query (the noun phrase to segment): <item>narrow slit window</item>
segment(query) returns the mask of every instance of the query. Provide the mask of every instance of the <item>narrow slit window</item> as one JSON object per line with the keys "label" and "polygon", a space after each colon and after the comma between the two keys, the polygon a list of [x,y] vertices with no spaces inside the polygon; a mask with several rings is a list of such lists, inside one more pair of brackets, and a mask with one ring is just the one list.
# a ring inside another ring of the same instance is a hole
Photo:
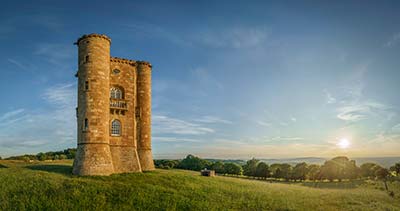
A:
{"label": "narrow slit window", "polygon": [[88,120],[89,119],[85,118],[84,123],[84,131],[88,130],[89,126]]}
{"label": "narrow slit window", "polygon": [[85,81],[85,89],[86,91],[89,90],[89,82],[87,81]]}
{"label": "narrow slit window", "polygon": [[90,59],[88,54],[85,58],[85,62],[87,63],[90,62]]}

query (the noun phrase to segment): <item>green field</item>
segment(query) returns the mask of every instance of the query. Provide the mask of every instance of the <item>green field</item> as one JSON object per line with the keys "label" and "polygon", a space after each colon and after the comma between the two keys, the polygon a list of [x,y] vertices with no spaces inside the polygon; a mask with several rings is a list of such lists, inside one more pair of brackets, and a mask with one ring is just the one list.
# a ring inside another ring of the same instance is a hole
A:
{"label": "green field", "polygon": [[107,177],[79,177],[70,175],[72,161],[26,163],[14,161],[0,161],[0,210],[325,210],[400,210],[400,183],[389,183],[389,189],[395,191],[395,197],[391,197],[384,191],[382,182],[369,181],[349,183],[306,183],[286,184],[227,177],[202,177],[196,172],[180,170],[157,170],[153,172],[115,175]]}

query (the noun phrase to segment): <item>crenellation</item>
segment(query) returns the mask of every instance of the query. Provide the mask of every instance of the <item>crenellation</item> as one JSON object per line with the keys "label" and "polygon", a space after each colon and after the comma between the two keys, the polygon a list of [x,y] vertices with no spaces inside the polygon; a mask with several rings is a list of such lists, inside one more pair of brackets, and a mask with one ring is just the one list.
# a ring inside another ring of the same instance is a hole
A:
{"label": "crenellation", "polygon": [[77,112],[78,150],[74,164],[73,173],[79,175],[108,175],[116,173],[149,171],[154,169],[151,150],[151,63],[142,61],[138,61],[110,56],[110,47],[111,39],[105,35],[95,34],[88,34],[78,39],[78,60],[79,68],[76,75],[78,79],[78,103]]}

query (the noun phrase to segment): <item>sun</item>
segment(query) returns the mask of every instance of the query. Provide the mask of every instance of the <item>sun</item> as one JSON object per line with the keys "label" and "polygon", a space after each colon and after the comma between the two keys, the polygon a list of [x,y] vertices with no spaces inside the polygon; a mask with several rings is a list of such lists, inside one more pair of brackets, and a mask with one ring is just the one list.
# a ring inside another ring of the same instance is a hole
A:
{"label": "sun", "polygon": [[343,138],[339,140],[337,144],[337,146],[343,149],[349,148],[350,144],[351,144],[349,140],[345,138]]}

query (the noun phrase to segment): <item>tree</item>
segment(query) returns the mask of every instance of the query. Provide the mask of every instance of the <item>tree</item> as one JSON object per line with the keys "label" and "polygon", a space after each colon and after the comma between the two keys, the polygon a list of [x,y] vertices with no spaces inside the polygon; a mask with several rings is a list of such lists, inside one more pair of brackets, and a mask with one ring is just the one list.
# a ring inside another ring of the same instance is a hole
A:
{"label": "tree", "polygon": [[266,163],[262,162],[259,162],[256,168],[256,175],[254,176],[260,177],[264,179],[268,178],[270,174],[269,167]]}
{"label": "tree", "polygon": [[296,165],[293,169],[292,175],[292,179],[297,180],[301,180],[299,181],[305,180],[309,170],[308,167],[308,165],[304,162],[296,164]]}
{"label": "tree", "polygon": [[397,175],[400,175],[400,162],[398,163],[397,163],[394,165],[390,167],[390,171],[394,171]]}
{"label": "tree", "polygon": [[216,173],[223,174],[225,173],[224,165],[225,164],[220,161],[218,161],[216,162],[211,165],[211,169],[215,171]]}
{"label": "tree", "polygon": [[60,156],[59,154],[59,159],[62,160],[67,159],[67,156],[65,154],[61,154]]}
{"label": "tree", "polygon": [[314,181],[320,179],[320,175],[321,167],[319,165],[313,164],[311,165],[309,165],[308,170],[307,178]]}
{"label": "tree", "polygon": [[258,160],[254,158],[251,158],[253,159],[247,161],[245,165],[243,166],[244,174],[244,175],[249,176],[254,176],[252,177],[256,176],[256,171],[259,160]]}
{"label": "tree", "polygon": [[46,155],[43,153],[39,153],[37,154],[37,158],[39,161],[43,161],[47,159]]}
{"label": "tree", "polygon": [[353,179],[357,178],[359,170],[354,160],[350,160],[346,157],[342,156],[339,156],[325,162],[323,166],[321,168],[321,175],[323,179],[327,179],[331,181],[335,180],[333,179],[337,179],[340,181],[344,179]]}
{"label": "tree", "polygon": [[387,180],[390,174],[388,170],[385,168],[379,166],[379,167],[376,168],[375,174],[377,178],[378,179],[383,180],[385,187],[386,191],[388,191]]}
{"label": "tree", "polygon": [[360,166],[360,172],[362,177],[365,177],[370,178],[375,177],[375,167],[378,165],[374,163],[365,163]]}
{"label": "tree", "polygon": [[226,174],[237,175],[241,175],[243,174],[243,170],[241,166],[235,163],[225,163],[224,166],[224,171]]}
{"label": "tree", "polygon": [[187,157],[183,159],[180,163],[178,167],[182,169],[186,169],[190,170],[199,171],[210,166],[210,162],[207,161],[193,155],[187,155]]}
{"label": "tree", "polygon": [[292,179],[291,178],[292,171],[292,167],[290,164],[284,163],[282,164],[272,164],[270,168],[270,170],[272,173],[272,177],[277,178],[277,179],[282,178],[286,180]]}

